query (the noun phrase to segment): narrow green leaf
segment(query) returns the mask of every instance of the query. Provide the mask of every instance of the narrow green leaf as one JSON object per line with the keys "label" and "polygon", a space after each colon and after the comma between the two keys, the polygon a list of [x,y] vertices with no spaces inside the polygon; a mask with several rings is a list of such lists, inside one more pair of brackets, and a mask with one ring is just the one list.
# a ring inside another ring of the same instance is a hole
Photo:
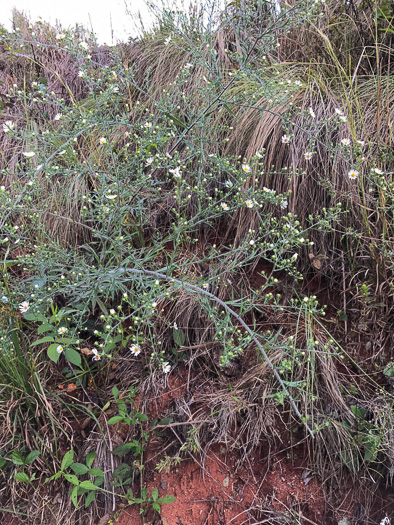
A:
{"label": "narrow green leaf", "polygon": [[61,470],[63,471],[67,469],[73,462],[74,453],[73,449],[72,449],[67,452],[66,453],[63,457],[61,465]]}
{"label": "narrow green leaf", "polygon": [[29,476],[26,473],[22,472],[19,472],[15,473],[14,477],[17,481],[22,482],[29,482],[30,480]]}
{"label": "narrow green leaf", "polygon": [[86,497],[84,507],[85,505],[85,509],[93,502],[96,496],[96,492],[95,491],[91,491]]}
{"label": "narrow green leaf", "polygon": [[78,488],[79,487],[75,486],[72,491],[71,494],[71,500],[77,510],[79,508],[77,498],[78,500]]}

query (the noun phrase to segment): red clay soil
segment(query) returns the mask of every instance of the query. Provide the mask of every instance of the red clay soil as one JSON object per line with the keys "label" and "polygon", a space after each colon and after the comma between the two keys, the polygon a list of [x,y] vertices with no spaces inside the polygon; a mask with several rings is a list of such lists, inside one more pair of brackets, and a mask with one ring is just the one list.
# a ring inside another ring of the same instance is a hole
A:
{"label": "red clay soil", "polygon": [[[258,523],[259,510],[268,498],[272,503],[270,508],[265,504],[264,509],[271,508],[273,520],[290,507],[297,506],[306,523],[321,523],[324,511],[324,498],[322,489],[314,479],[302,481],[302,475],[305,471],[301,464],[283,459],[278,461],[274,470],[267,471],[262,458],[251,458],[254,463],[250,467],[236,470],[237,456],[226,453],[225,447],[218,446],[208,452],[204,466],[188,461],[182,463],[170,473],[157,474],[147,485],[149,494],[157,486],[161,497],[169,494],[177,497],[176,501],[168,505],[163,505],[161,519],[163,525],[236,525]],[[148,514],[143,519],[139,514],[137,505],[124,509],[115,525],[136,525],[160,523],[160,518]]]}

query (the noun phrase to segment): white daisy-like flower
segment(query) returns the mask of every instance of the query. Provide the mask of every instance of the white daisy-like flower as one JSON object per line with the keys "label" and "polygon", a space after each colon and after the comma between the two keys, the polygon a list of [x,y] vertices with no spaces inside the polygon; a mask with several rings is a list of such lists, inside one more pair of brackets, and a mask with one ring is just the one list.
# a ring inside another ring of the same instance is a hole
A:
{"label": "white daisy-like flower", "polygon": [[113,200],[117,198],[117,195],[115,194],[107,194],[106,197],[107,199],[112,200]]}
{"label": "white daisy-like flower", "polygon": [[101,356],[99,354],[97,349],[96,348],[92,348],[92,351],[93,355],[92,360],[97,361],[101,359]]}
{"label": "white daisy-like flower", "polygon": [[146,122],[144,125],[145,128],[149,128],[148,129],[153,127],[153,124],[150,122]]}
{"label": "white daisy-like flower", "polygon": [[282,136],[281,140],[283,144],[287,144],[290,143],[291,137],[285,134],[285,135]]}
{"label": "white daisy-like flower", "polygon": [[304,156],[306,160],[311,160],[311,159],[313,155],[313,153],[311,152],[306,152],[305,151]]}
{"label": "white daisy-like flower", "polygon": [[378,168],[374,168],[373,170],[376,174],[380,175],[384,174],[384,172]]}
{"label": "white daisy-like flower", "polygon": [[294,81],[294,83],[295,85],[300,87],[302,86],[302,82],[299,80],[298,80]]}
{"label": "white daisy-like flower", "polygon": [[23,155],[28,158],[31,158],[35,156],[35,152],[23,152]]}
{"label": "white daisy-like flower", "polygon": [[209,286],[209,284],[207,283],[203,283],[202,286],[203,289],[208,290]]}
{"label": "white daisy-like flower", "polygon": [[175,178],[181,178],[182,172],[180,171],[180,167],[178,167],[174,169],[170,169],[169,172],[172,173]]}
{"label": "white daisy-like flower", "polygon": [[247,164],[243,164],[242,166],[242,170],[246,173],[252,172],[251,171],[251,167]]}
{"label": "white daisy-like flower", "polygon": [[145,167],[149,167],[152,163],[154,159],[155,158],[151,157],[147,159],[146,160]]}
{"label": "white daisy-like flower", "polygon": [[79,47],[80,47],[85,50],[89,49],[88,48],[88,43],[86,42],[81,42],[79,43]]}
{"label": "white daisy-like flower", "polygon": [[170,34],[164,42],[164,45],[167,46],[170,42],[172,37],[171,34]]}
{"label": "white daisy-like flower", "polygon": [[227,203],[222,202],[221,205],[222,209],[225,211],[229,210],[229,207]]}
{"label": "white daisy-like flower", "polygon": [[349,178],[353,180],[358,178],[359,172],[357,170],[353,169],[351,169],[348,173]]}
{"label": "white daisy-like flower", "polygon": [[249,241],[249,243],[251,246],[255,245],[255,241],[253,239]]}
{"label": "white daisy-like flower", "polygon": [[64,39],[66,35],[62,33],[60,33],[56,35],[56,39],[58,40],[62,40]]}
{"label": "white daisy-like flower", "polygon": [[62,118],[62,114],[61,113],[57,113],[54,118],[54,121],[58,121]]}
{"label": "white daisy-like flower", "polygon": [[341,115],[339,118],[340,121],[344,123],[348,122],[347,121],[347,117],[345,115]]}
{"label": "white daisy-like flower", "polygon": [[174,320],[173,326],[175,330],[178,330],[178,326],[176,322]]}
{"label": "white daisy-like flower", "polygon": [[275,194],[276,192],[276,190],[270,189],[266,187],[263,187],[263,191],[267,193],[271,193]]}
{"label": "white daisy-like flower", "polygon": [[2,126],[3,128],[4,133],[8,133],[12,132],[15,127],[15,124],[10,120],[8,120],[4,122]]}
{"label": "white daisy-like flower", "polygon": [[166,374],[170,373],[171,367],[168,362],[163,362],[162,367],[163,372]]}
{"label": "white daisy-like flower", "polygon": [[351,140],[348,138],[343,138],[341,141],[342,145],[347,146],[349,146],[351,144]]}
{"label": "white daisy-like flower", "polygon": [[362,147],[366,146],[365,145],[365,141],[359,140],[355,141]]}
{"label": "white daisy-like flower", "polygon": [[83,70],[79,70],[78,73],[78,77],[82,78],[83,77],[85,76],[85,72]]}
{"label": "white daisy-like flower", "polygon": [[105,137],[101,137],[99,140],[100,144],[105,144],[107,141]]}
{"label": "white daisy-like flower", "polygon": [[224,182],[224,184],[228,189],[229,187],[229,189],[233,187],[233,185],[232,181],[228,180]]}
{"label": "white daisy-like flower", "polygon": [[192,68],[193,66],[193,64],[191,63],[186,63],[184,67],[188,69]]}
{"label": "white daisy-like flower", "polygon": [[115,315],[116,312],[115,309],[110,309],[110,315]]}
{"label": "white daisy-like flower", "polygon": [[296,252],[291,258],[292,261],[296,261],[298,257],[298,255]]}
{"label": "white daisy-like flower", "polygon": [[248,208],[253,208],[254,204],[252,200],[247,200],[246,203],[245,203]]}
{"label": "white daisy-like flower", "polygon": [[24,301],[20,303],[19,307],[19,311],[23,314],[27,312],[29,308],[29,303],[28,301]]}
{"label": "white daisy-like flower", "polygon": [[57,353],[60,354],[64,351],[64,349],[62,345],[58,345],[56,349]]}
{"label": "white daisy-like flower", "polygon": [[316,116],[312,107],[309,107],[308,111],[311,117],[313,118],[317,117]]}
{"label": "white daisy-like flower", "polygon": [[287,199],[286,199],[282,201],[280,205],[281,209],[286,209],[288,207],[288,203]]}
{"label": "white daisy-like flower", "polygon": [[58,328],[57,332],[59,335],[63,335],[63,334],[67,333],[68,330],[67,327],[66,327],[63,326]]}
{"label": "white daisy-like flower", "polygon": [[141,353],[141,349],[139,345],[138,344],[134,344],[136,345],[133,345],[129,348],[133,356],[137,356]]}
{"label": "white daisy-like flower", "polygon": [[389,517],[386,516],[386,517],[381,520],[380,525],[391,525],[391,521]]}
{"label": "white daisy-like flower", "polygon": [[335,108],[335,113],[338,115],[343,115],[343,111],[341,109],[337,108]]}

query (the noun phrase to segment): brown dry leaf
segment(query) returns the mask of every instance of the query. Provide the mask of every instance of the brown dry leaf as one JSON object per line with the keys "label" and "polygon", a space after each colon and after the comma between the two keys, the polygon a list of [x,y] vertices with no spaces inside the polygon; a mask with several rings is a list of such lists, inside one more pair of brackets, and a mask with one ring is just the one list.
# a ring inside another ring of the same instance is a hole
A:
{"label": "brown dry leaf", "polygon": [[86,347],[82,348],[81,347],[81,351],[83,354],[88,356],[93,355],[93,354],[92,350]]}

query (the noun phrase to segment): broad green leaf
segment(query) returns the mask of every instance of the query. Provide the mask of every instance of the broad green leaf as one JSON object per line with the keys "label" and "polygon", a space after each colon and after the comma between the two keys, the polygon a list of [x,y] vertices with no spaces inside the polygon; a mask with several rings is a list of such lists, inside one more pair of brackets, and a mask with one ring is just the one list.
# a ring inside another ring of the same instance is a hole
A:
{"label": "broad green leaf", "polygon": [[90,475],[93,476],[104,476],[104,473],[102,469],[98,468],[91,468],[89,472]]}
{"label": "broad green leaf", "polygon": [[30,480],[29,476],[26,473],[22,472],[17,472],[19,473],[15,473],[14,477],[17,481],[22,482],[29,482]]}
{"label": "broad green leaf", "polygon": [[158,512],[160,514],[161,512],[161,508],[159,504],[155,502],[152,503],[152,508]]}
{"label": "broad green leaf", "polygon": [[56,343],[50,345],[47,350],[47,354],[50,359],[56,363],[57,363],[60,357],[60,355],[57,351],[57,347],[60,346]]}
{"label": "broad green leaf", "polygon": [[39,339],[30,344],[30,346],[34,346],[48,342],[52,342],[55,340],[53,336],[46,336],[44,337]]}
{"label": "broad green leaf", "polygon": [[12,462],[16,465],[24,465],[25,463],[25,461],[21,453],[17,450],[16,450],[12,452],[11,457]]}
{"label": "broad green leaf", "polygon": [[72,449],[67,452],[66,453],[63,457],[61,465],[61,470],[63,471],[65,470],[73,463],[74,453],[73,449]]}
{"label": "broad green leaf", "polygon": [[72,474],[64,473],[64,475],[65,479],[74,485],[80,486],[80,482],[77,477],[78,476],[76,476]]}
{"label": "broad green leaf", "polygon": [[120,393],[119,389],[115,386],[112,389],[112,393],[115,399],[117,399],[119,397]]}
{"label": "broad green leaf", "polygon": [[38,450],[32,450],[27,456],[25,460],[25,464],[30,464],[34,462],[39,456],[40,455],[40,451]]}
{"label": "broad green leaf", "polygon": [[97,453],[93,452],[89,452],[86,456],[86,465],[90,468],[93,462],[97,457]]}
{"label": "broad green leaf", "polygon": [[46,317],[43,315],[39,313],[27,313],[23,315],[25,320],[41,322],[46,322]]}
{"label": "broad green leaf", "polygon": [[159,498],[157,501],[163,504],[169,504],[176,500],[176,498],[170,495],[167,495],[163,498]]}
{"label": "broad green leaf", "polygon": [[70,465],[71,471],[72,469],[75,474],[80,475],[86,474],[89,470],[89,468],[85,465],[81,463],[74,463]]}
{"label": "broad green leaf", "polygon": [[152,496],[154,502],[155,501],[158,499],[159,493],[158,489],[156,486],[152,492]]}
{"label": "broad green leaf", "polygon": [[68,361],[76,366],[80,367],[81,365],[81,355],[75,350],[71,348],[67,348],[65,351],[65,356]]}
{"label": "broad green leaf", "polygon": [[50,324],[46,323],[45,323],[38,327],[37,332],[39,334],[44,333],[49,331],[53,331],[54,333],[54,326]]}
{"label": "broad green leaf", "polygon": [[121,457],[125,455],[131,451],[132,450],[140,446],[138,442],[135,440],[131,443],[126,443],[115,448],[113,452],[114,455]]}
{"label": "broad green leaf", "polygon": [[80,484],[81,487],[84,488],[91,490],[95,490],[99,487],[98,486],[94,484],[90,481],[88,480],[84,480],[86,481],[82,481]]}
{"label": "broad green leaf", "polygon": [[96,492],[94,491],[90,491],[85,500],[85,504],[84,505],[86,509],[94,500],[96,496]]}
{"label": "broad green leaf", "polygon": [[108,424],[115,424],[120,422],[124,420],[124,417],[122,416],[115,416],[109,419]]}
{"label": "broad green leaf", "polygon": [[173,333],[173,337],[174,341],[177,345],[181,347],[184,344],[185,340],[185,335],[183,331],[179,329],[175,329]]}

